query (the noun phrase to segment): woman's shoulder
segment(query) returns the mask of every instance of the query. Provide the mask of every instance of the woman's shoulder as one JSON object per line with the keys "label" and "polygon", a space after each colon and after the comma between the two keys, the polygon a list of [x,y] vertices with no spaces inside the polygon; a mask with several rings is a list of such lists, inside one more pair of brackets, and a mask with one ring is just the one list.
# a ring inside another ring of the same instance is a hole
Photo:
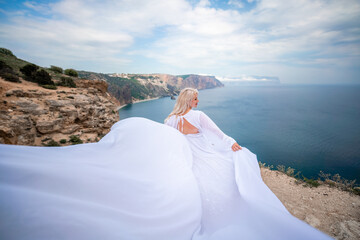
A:
{"label": "woman's shoulder", "polygon": [[166,120],[166,122],[171,121],[178,116],[175,115],[173,115],[169,116]]}
{"label": "woman's shoulder", "polygon": [[200,110],[191,110],[191,112],[195,114],[199,114],[204,113]]}
{"label": "woman's shoulder", "polygon": [[198,110],[191,110],[192,114],[196,116],[199,116],[206,113],[202,112],[204,111]]}

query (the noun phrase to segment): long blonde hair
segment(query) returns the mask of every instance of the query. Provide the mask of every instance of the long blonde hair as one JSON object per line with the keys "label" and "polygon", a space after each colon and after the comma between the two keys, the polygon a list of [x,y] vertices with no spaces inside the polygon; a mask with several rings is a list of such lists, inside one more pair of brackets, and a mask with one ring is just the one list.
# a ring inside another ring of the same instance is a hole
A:
{"label": "long blonde hair", "polygon": [[172,111],[164,121],[165,122],[173,115],[181,115],[185,113],[190,107],[191,102],[194,98],[196,93],[197,94],[198,94],[198,90],[193,88],[186,88],[182,90],[181,90],[174,107]]}

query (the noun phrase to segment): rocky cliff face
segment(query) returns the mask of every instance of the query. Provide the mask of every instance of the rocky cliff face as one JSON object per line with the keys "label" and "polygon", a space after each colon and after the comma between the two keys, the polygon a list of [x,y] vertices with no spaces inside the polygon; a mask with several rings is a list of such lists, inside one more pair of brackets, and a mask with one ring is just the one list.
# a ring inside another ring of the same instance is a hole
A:
{"label": "rocky cliff face", "polygon": [[115,109],[121,104],[107,92],[108,85],[105,81],[82,80],[76,80],[77,88],[60,87],[56,90],[45,89],[32,82],[23,81],[20,83],[7,82],[0,78],[0,143],[23,145],[68,145],[81,142],[94,142],[98,140],[109,131],[111,126],[119,120],[119,116]]}
{"label": "rocky cliff face", "polygon": [[184,88],[189,87],[195,88],[200,90],[205,89],[225,86],[213,76],[203,76],[191,74],[192,75],[182,75],[178,76],[167,74],[105,74],[89,72],[79,71],[79,75],[84,78],[96,80],[104,80],[108,82],[109,86],[108,90],[112,95],[118,99],[121,105],[127,104],[141,100],[176,95]]}
{"label": "rocky cliff face", "polygon": [[189,87],[195,88],[199,90],[212,88],[219,87],[223,87],[224,85],[218,80],[213,76],[203,76],[191,74],[192,75],[184,75],[176,76],[165,74],[161,74],[163,75],[158,75],[160,79],[164,79],[165,82],[170,85],[174,87],[178,90],[180,90],[184,88]]}

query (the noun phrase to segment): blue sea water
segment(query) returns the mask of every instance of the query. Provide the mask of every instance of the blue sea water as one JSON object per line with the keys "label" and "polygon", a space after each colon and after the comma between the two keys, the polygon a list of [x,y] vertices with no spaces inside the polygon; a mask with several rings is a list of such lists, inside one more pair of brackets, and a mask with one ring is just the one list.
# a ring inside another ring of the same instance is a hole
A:
{"label": "blue sea water", "polygon": [[[275,166],[280,165],[289,166],[299,171],[308,178],[317,178],[320,171],[333,174],[339,173],[343,177],[351,180],[356,178],[359,185],[360,181],[360,86],[330,85],[240,85],[228,82],[225,87],[205,90],[200,91],[198,109],[203,111],[228,135],[233,137],[240,145],[245,146],[257,155],[259,161]],[[131,117],[144,117],[162,123],[174,106],[175,101],[168,98],[162,98],[156,100],[127,105],[120,110],[120,119]]]}

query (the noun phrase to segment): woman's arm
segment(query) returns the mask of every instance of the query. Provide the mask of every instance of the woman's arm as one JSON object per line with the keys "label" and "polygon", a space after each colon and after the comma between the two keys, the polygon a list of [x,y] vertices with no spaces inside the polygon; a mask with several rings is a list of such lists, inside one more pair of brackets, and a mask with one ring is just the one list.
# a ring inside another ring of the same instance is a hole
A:
{"label": "woman's arm", "polygon": [[233,138],[230,137],[223,133],[220,129],[205,113],[201,112],[199,117],[201,128],[208,130],[214,134],[218,137],[229,146],[231,146],[232,150],[235,151],[240,150],[241,148],[236,142]]}

